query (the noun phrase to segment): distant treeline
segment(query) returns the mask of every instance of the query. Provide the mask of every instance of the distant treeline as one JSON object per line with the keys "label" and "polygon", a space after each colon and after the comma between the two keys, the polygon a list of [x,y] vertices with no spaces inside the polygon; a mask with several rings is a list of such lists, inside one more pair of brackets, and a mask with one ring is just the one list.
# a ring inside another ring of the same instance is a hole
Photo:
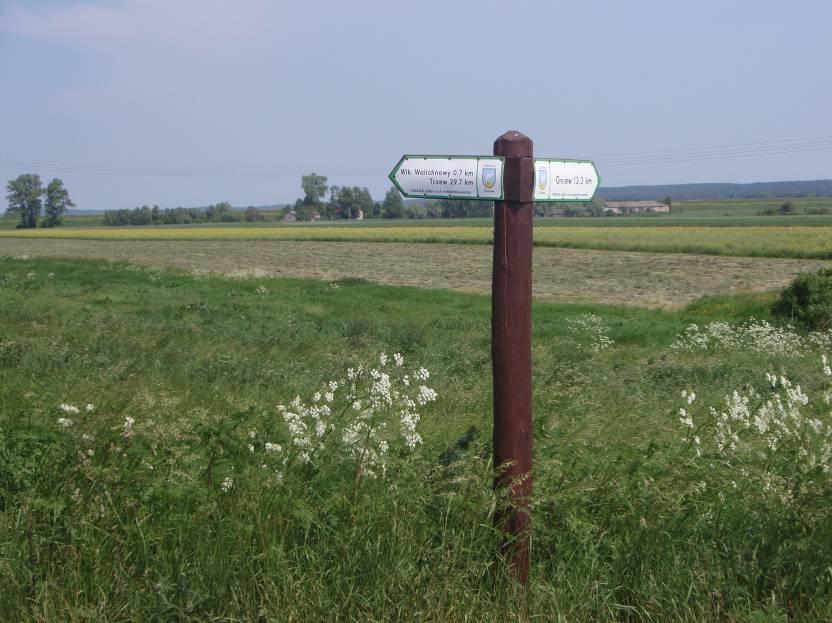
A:
{"label": "distant treeline", "polygon": [[601,187],[596,196],[603,199],[628,200],[649,200],[670,195],[675,200],[732,199],[753,199],[799,197],[832,197],[832,180],[815,180],[813,181],[795,181],[763,182],[742,184],[724,183],[709,183],[612,187]]}
{"label": "distant treeline", "polygon": [[403,217],[412,219],[431,218],[447,218],[488,217],[492,216],[494,203],[490,201],[472,200],[458,200],[443,199],[439,200],[422,200],[421,204],[413,202],[405,205],[403,211]]}
{"label": "distant treeline", "polygon": [[235,210],[228,202],[222,202],[205,208],[161,208],[157,205],[150,207],[146,205],[132,209],[110,210],[104,212],[102,224],[110,226],[146,225],[153,225],[232,222],[266,220],[255,208],[250,207],[244,211]]}

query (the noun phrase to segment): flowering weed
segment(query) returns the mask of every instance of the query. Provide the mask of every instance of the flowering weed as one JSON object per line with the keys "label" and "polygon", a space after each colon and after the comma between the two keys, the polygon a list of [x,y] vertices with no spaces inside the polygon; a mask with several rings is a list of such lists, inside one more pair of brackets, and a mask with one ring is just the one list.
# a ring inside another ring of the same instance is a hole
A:
{"label": "flowering weed", "polygon": [[601,317],[595,314],[584,314],[575,318],[569,320],[569,324],[573,331],[582,336],[589,338],[590,342],[590,348],[594,351],[599,352],[613,349],[614,342],[609,336],[609,328]]}
{"label": "flowering weed", "polygon": [[746,350],[755,352],[793,356],[799,356],[808,351],[820,349],[824,350],[832,347],[832,331],[815,332],[805,335],[798,332],[789,326],[775,326],[764,320],[756,320],[752,318],[742,323],[713,322],[705,325],[691,324],[674,341],[670,348],[677,350]]}

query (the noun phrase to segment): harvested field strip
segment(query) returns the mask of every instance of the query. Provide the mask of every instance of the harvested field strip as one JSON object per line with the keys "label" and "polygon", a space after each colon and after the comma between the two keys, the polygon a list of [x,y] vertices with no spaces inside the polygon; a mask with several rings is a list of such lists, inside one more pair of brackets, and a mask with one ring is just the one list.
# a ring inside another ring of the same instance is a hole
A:
{"label": "harvested field strip", "polygon": [[[97,258],[242,276],[251,275],[313,278],[328,280],[355,277],[386,284],[452,289],[478,293],[489,293],[492,263],[490,247],[465,245],[383,244],[280,241],[112,241],[46,240],[32,239],[0,239],[0,255],[16,255]],[[781,287],[798,273],[832,265],[828,262],[816,261],[718,257],[698,255],[637,253],[541,248],[534,254],[534,294],[538,299],[549,301],[618,304],[671,308],[682,306],[702,296],[763,291]]]}
{"label": "harvested field strip", "polygon": [[[688,226],[684,227],[538,227],[535,232],[535,246],[669,253],[689,253],[733,256],[832,259],[832,227],[709,227]],[[0,231],[0,238],[46,238],[100,240],[278,240],[489,244],[492,238],[492,229],[488,227],[427,227],[300,226],[296,227],[206,227],[90,228],[19,230]]]}

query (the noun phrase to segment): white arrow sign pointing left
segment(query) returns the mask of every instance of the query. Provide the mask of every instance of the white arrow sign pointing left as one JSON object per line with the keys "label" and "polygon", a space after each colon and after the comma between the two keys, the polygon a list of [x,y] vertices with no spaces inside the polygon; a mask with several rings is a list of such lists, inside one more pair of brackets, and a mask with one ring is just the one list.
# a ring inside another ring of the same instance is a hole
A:
{"label": "white arrow sign pointing left", "polygon": [[404,196],[420,198],[439,198],[485,200],[499,200],[503,198],[503,157],[461,156],[440,156],[404,155],[388,177]]}

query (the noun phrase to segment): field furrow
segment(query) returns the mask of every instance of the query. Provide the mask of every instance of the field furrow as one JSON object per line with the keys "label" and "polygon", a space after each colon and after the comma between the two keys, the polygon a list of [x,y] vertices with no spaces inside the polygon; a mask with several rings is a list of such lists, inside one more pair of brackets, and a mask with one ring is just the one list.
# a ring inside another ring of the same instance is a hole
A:
{"label": "field furrow", "polygon": [[[385,284],[454,289],[485,294],[490,290],[491,268],[491,248],[484,245],[373,244],[352,242],[244,241],[135,241],[17,239],[0,239],[0,255],[16,255],[97,258],[231,275],[280,276],[331,280],[354,277]],[[534,255],[534,294],[538,299],[552,301],[621,304],[669,308],[682,306],[702,296],[763,291],[781,287],[798,273],[832,265],[824,261],[709,256],[705,255],[638,253],[548,248],[537,248]]]}
{"label": "field furrow", "polygon": [[[669,253],[687,253],[732,256],[832,259],[832,227],[814,226],[745,226],[739,227],[677,226],[656,227],[652,226],[607,227],[587,226],[542,226],[535,229],[534,242],[536,246]],[[174,226],[152,227],[69,228],[18,230],[0,230],[0,238],[71,239],[96,240],[271,240],[484,244],[489,244],[493,236],[492,226],[395,226],[383,227],[359,225],[334,226],[314,225],[269,227],[213,226],[183,227]]]}

